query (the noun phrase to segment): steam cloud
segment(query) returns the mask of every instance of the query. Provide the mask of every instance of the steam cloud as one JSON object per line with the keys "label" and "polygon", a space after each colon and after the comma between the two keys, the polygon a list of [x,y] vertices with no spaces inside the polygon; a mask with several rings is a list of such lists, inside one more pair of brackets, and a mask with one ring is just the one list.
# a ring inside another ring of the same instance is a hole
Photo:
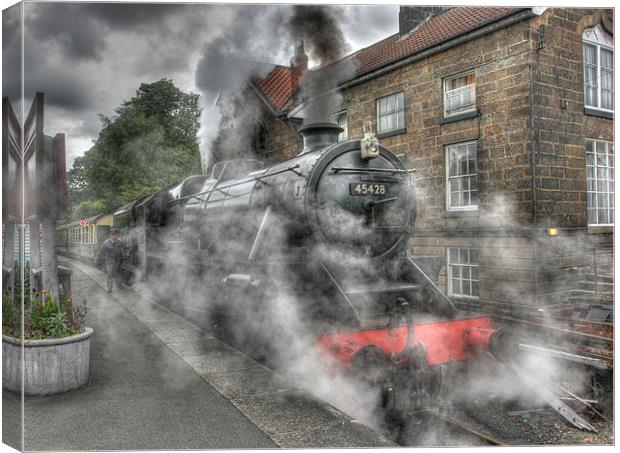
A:
{"label": "steam cloud", "polygon": [[[256,97],[247,92],[247,82],[251,76],[264,76],[273,68],[265,63],[287,58],[297,40],[303,40],[311,60],[322,67],[321,71],[307,71],[301,79],[301,95],[306,101],[306,122],[329,121],[329,115],[339,108],[341,96],[333,87],[350,77],[354,68],[350,60],[340,60],[349,51],[331,7],[299,6],[276,8],[244,6],[236,11],[226,35],[210,42],[203,49],[202,57],[196,69],[196,81],[203,94],[203,113],[201,137],[201,149],[204,171],[217,159],[248,157],[254,152],[252,140],[255,126],[261,122],[263,110]],[[288,251],[280,246],[287,243],[284,230],[286,219],[279,218],[271,232],[270,263],[271,286],[263,297],[256,298],[245,288],[227,295],[244,330],[235,332],[240,343],[253,340],[256,333],[260,332],[266,344],[265,355],[269,355],[271,364],[279,371],[292,377],[295,382],[355,417],[372,426],[381,428],[382,422],[374,412],[378,395],[362,383],[353,383],[327,363],[315,348],[315,336],[320,327],[309,323],[308,303],[293,290],[294,283],[287,279],[291,272],[285,267]],[[165,270],[166,279],[151,279],[150,294],[181,302],[176,309],[187,310],[187,302],[204,309],[204,323],[208,322],[211,312],[217,308],[210,305],[221,296],[208,275],[181,271],[172,263],[184,262],[194,251],[181,246],[169,248]],[[449,401],[466,400],[473,393],[488,394],[488,388],[505,399],[522,398],[524,393],[515,376],[491,374],[484,367],[477,375],[463,374],[453,383]],[[225,229],[204,231],[203,235],[218,239],[216,247],[228,250],[221,257],[231,260],[220,264],[224,268],[234,268],[234,256],[250,248],[238,239],[253,236],[260,219],[236,218],[231,213],[229,218],[218,219]],[[498,196],[491,205],[495,208],[480,211],[489,225],[499,229],[516,225],[518,221],[512,200],[507,196]],[[321,263],[356,263],[351,268],[363,268],[346,248],[336,248],[317,246],[308,253],[308,268],[316,267]],[[356,219],[342,213],[334,223],[340,226],[344,236],[357,237],[365,235],[364,226]],[[562,374],[562,369],[546,362],[545,377],[551,378]],[[172,229],[165,233],[163,242],[178,242],[179,231]],[[527,358],[531,369],[541,369],[535,358]],[[505,281],[500,289],[512,292],[513,282]],[[347,275],[343,280],[353,282],[361,280],[360,275]],[[434,195],[419,193],[418,200],[433,200]],[[196,313],[191,311],[186,315],[196,320]],[[257,299],[262,306],[251,305]],[[431,430],[428,436],[439,435]],[[554,323],[550,316],[546,322]],[[174,289],[169,283],[175,281]]]}
{"label": "steam cloud", "polygon": [[[218,216],[217,222],[203,223],[201,232],[192,232],[174,225],[161,230],[157,245],[166,249],[164,265],[159,274],[150,276],[148,284],[140,283],[136,285],[143,298],[162,302],[202,326],[213,326],[214,322],[226,325],[226,320],[216,321],[224,303],[232,321],[228,335],[238,344],[252,350],[254,356],[267,359],[268,364],[291,381],[367,425],[380,429],[383,421],[375,411],[378,405],[378,392],[366,383],[353,380],[317,349],[316,336],[324,327],[314,311],[317,294],[304,295],[299,292],[300,283],[288,267],[291,250],[286,247],[288,218],[274,213],[270,223],[269,242],[263,246],[259,264],[248,271],[254,280],[268,276],[257,289],[231,286],[227,286],[223,295],[221,279],[228,274],[221,269],[238,270],[239,257],[246,257],[261,216],[242,214],[231,212]],[[309,268],[317,268],[321,262],[341,264],[343,259],[361,262],[362,258],[353,258],[345,247],[317,248],[306,253]],[[194,273],[191,266],[177,266],[195,254],[195,240],[197,236],[208,239],[202,247],[219,251],[217,267],[197,268]],[[361,233],[362,226],[344,213],[339,223],[353,235]]]}

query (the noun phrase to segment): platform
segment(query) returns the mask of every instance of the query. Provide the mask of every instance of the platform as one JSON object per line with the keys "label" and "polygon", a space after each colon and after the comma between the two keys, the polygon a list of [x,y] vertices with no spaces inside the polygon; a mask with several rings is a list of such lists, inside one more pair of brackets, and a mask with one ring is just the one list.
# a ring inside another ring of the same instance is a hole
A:
{"label": "platform", "polygon": [[[73,269],[73,293],[84,292],[88,295],[87,323],[95,329],[92,346],[89,384],[80,389],[59,395],[25,399],[25,450],[113,450],[282,448],[338,448],[395,446],[392,442],[324,402],[294,387],[282,377],[238,351],[221,342],[185,319],[163,307],[143,300],[130,289],[122,289],[110,294],[105,291],[107,277],[101,271],[77,261],[61,258],[62,263]],[[19,411],[19,395],[3,391],[3,442],[19,447],[18,425],[8,413]]]}

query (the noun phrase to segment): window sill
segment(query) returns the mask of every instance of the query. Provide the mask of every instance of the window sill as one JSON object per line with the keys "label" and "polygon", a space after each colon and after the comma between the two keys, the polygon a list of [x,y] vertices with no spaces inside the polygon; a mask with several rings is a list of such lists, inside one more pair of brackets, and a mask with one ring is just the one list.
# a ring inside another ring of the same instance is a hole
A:
{"label": "window sill", "polygon": [[448,296],[452,301],[459,302],[472,302],[479,301],[481,297],[477,296],[473,296],[459,295],[452,294]]}
{"label": "window sill", "polygon": [[610,119],[614,120],[614,113],[600,110],[594,108],[588,107],[584,107],[584,114],[592,116],[596,116],[598,117]]}
{"label": "window sill", "polygon": [[589,225],[587,230],[588,234],[614,233],[613,232],[614,229],[613,225]]}
{"label": "window sill", "polygon": [[401,128],[387,132],[377,133],[376,137],[379,139],[386,138],[393,136],[402,134],[407,132],[407,128]]}
{"label": "window sill", "polygon": [[447,124],[464,120],[474,118],[479,116],[479,110],[477,109],[475,110],[445,117],[444,116],[440,122],[440,124]]}
{"label": "window sill", "polygon": [[447,210],[442,213],[442,218],[470,218],[479,217],[479,209],[469,209],[467,210]]}

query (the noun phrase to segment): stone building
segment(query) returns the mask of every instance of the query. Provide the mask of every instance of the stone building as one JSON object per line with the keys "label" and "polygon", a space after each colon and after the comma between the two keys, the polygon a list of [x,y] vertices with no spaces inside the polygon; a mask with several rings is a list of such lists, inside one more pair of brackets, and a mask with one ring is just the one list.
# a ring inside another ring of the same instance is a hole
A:
{"label": "stone building", "polygon": [[[455,301],[484,305],[487,309],[510,312],[536,304],[541,310],[565,302],[588,272],[610,271],[612,265],[614,169],[613,120],[613,10],[552,8],[484,8],[474,7],[430,8],[400,7],[400,32],[345,58],[356,66],[354,75],[338,85],[344,97],[341,109],[331,119],[344,127],[343,138],[361,138],[364,123],[370,121],[382,144],[406,156],[409,166],[415,169],[418,210],[416,227],[410,241],[410,254],[440,256],[446,260],[438,281]],[[266,105],[274,107],[264,121],[265,135],[262,151],[269,162],[295,154],[300,100],[294,64],[290,68],[278,67],[265,78],[254,80],[253,87]]]}

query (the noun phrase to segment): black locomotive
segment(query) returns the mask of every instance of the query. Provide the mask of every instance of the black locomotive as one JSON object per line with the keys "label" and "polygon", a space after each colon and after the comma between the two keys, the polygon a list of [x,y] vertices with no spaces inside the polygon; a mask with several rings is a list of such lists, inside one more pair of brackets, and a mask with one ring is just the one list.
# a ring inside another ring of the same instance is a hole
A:
{"label": "black locomotive", "polygon": [[[220,281],[232,275],[256,278],[275,261],[282,266],[285,260],[289,283],[299,276],[301,287],[313,286],[311,306],[325,298],[327,307],[338,308],[339,314],[330,321],[341,322],[344,318],[355,323],[370,321],[367,311],[390,309],[398,297],[404,297],[414,308],[453,316],[456,310],[427,275],[429,261],[406,258],[406,245],[415,221],[415,198],[412,172],[407,169],[403,161],[368,133],[364,139],[337,142],[338,126],[322,123],[301,128],[305,146],[296,157],[266,169],[254,160],[226,161],[214,166],[211,177],[195,176],[123,207],[114,214],[114,227],[127,228],[127,237],[136,252],[133,263],[139,276],[150,273],[164,262],[191,261],[196,269],[206,267],[214,280]],[[318,256],[329,252],[330,258]]]}
{"label": "black locomotive", "polygon": [[[419,405],[436,394],[441,365],[472,360],[499,342],[488,316],[462,317],[433,281],[442,264],[435,259],[406,256],[407,241],[413,231],[416,211],[413,174],[403,160],[367,132],[362,140],[337,141],[339,126],[323,123],[304,126],[300,131],[305,145],[296,157],[265,169],[255,160],[224,161],[215,165],[210,176],[198,175],[128,204],[114,213],[114,226],[120,229],[132,252],[124,265],[135,281],[148,278],[157,283],[167,282],[167,300],[188,300],[187,292],[192,285],[192,302],[186,302],[184,309],[204,314],[206,323],[267,360],[274,350],[270,343],[273,331],[287,330],[277,323],[270,302],[279,296],[295,307],[300,323],[283,335],[310,335],[321,352],[347,369],[362,370],[383,391],[393,395],[394,386],[400,386],[399,394]],[[428,390],[419,392],[422,382]]]}

